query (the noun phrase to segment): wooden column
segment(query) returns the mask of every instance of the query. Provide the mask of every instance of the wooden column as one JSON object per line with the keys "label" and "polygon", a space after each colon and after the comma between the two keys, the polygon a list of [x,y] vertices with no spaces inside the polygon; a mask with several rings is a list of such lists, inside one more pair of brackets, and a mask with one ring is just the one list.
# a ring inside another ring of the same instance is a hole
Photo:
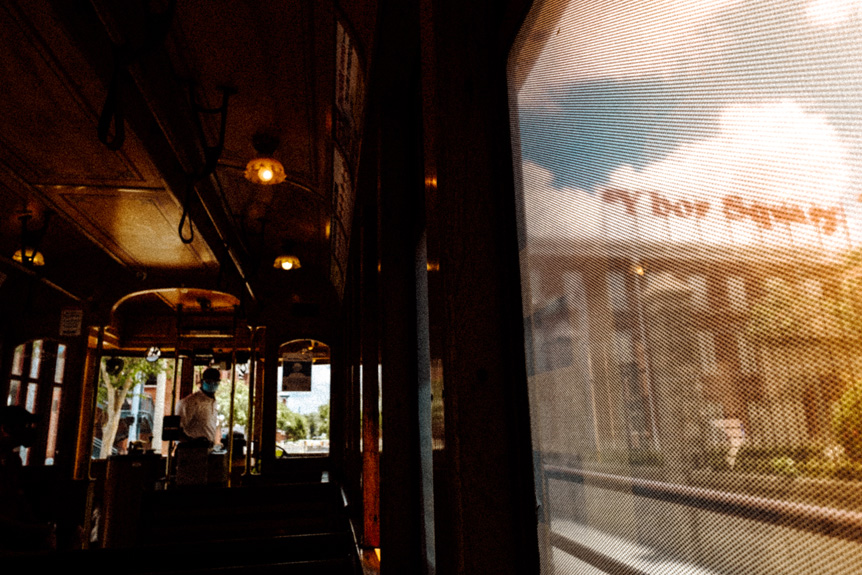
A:
{"label": "wooden column", "polygon": [[371,188],[363,190],[364,200],[361,208],[362,228],[362,300],[361,304],[362,410],[363,541],[364,547],[373,548],[380,547],[379,500],[380,492],[379,445],[379,392],[378,369],[379,360],[378,327],[379,318],[378,301],[379,295],[378,272],[378,210],[376,176]]}
{"label": "wooden column", "polygon": [[380,108],[380,143],[381,283],[383,324],[381,334],[383,426],[383,450],[381,454],[381,569],[384,574],[427,574],[435,572],[434,526],[430,415],[430,365],[427,329],[427,290],[423,279],[427,272],[425,256],[424,187],[420,81],[419,4],[418,0],[390,0],[381,3],[379,48],[377,64],[380,75],[376,87]]}
{"label": "wooden column", "polygon": [[436,93],[437,196],[440,216],[440,268],[445,296],[445,427],[447,466],[452,509],[452,549],[448,549],[445,564],[458,573],[522,574],[538,572],[537,526],[520,292],[517,225],[506,71],[509,38],[503,38],[507,3],[494,0],[422,0],[430,3],[433,22]]}

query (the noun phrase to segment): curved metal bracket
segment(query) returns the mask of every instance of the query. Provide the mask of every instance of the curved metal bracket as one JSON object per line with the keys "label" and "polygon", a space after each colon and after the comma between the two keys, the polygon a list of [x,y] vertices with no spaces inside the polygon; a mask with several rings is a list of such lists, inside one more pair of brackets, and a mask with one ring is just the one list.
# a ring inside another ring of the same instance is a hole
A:
{"label": "curved metal bracket", "polygon": [[[97,125],[97,134],[99,139],[108,149],[115,151],[121,148],[125,139],[125,127],[124,112],[120,95],[121,86],[127,82],[129,75],[127,68],[163,44],[170,30],[176,6],[178,0],[169,0],[167,7],[161,12],[156,12],[148,8],[145,23],[145,40],[138,46],[112,44],[113,67],[106,97]],[[110,133],[113,125],[113,134]]]}
{"label": "curved metal bracket", "polygon": [[[190,103],[194,112],[195,123],[198,130],[204,151],[204,165],[200,171],[188,174],[189,182],[186,189],[183,204],[183,211],[178,230],[181,241],[185,244],[191,244],[194,239],[194,231],[189,218],[189,209],[192,193],[196,184],[213,174],[223,151],[229,98],[238,92],[235,88],[226,86],[217,87],[222,93],[222,102],[219,108],[205,108],[197,103],[194,96],[194,85],[189,82],[189,93]],[[206,136],[200,114],[220,114],[220,127],[217,143],[211,146],[207,144]],[[189,234],[187,238],[183,231],[188,218]]]}

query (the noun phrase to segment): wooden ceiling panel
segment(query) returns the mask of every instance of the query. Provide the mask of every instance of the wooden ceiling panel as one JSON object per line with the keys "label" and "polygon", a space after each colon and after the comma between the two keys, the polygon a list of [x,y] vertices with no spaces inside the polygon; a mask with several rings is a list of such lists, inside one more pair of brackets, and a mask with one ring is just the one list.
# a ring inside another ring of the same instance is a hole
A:
{"label": "wooden ceiling panel", "polygon": [[[274,155],[283,163],[288,176],[310,186],[316,179],[314,161],[317,136],[313,122],[315,104],[312,31],[314,26],[311,12],[304,3],[288,3],[277,1],[222,3],[217,6],[199,0],[179,3],[172,39],[174,67],[195,80],[204,105],[214,107],[220,103],[219,86],[231,86],[238,91],[230,100],[222,162],[242,168],[255,153],[251,143],[253,135],[261,131],[280,137],[281,143]],[[209,134],[214,140],[218,127],[217,117],[206,118]]]}
{"label": "wooden ceiling panel", "polygon": [[76,187],[53,186],[44,188],[45,194],[66,213],[75,216],[77,222],[92,238],[117,259],[130,267],[144,269],[168,268],[175,269],[190,269],[216,266],[216,260],[207,245],[195,233],[195,241],[188,245],[181,243],[177,230],[182,212],[171,195],[164,190],[99,189]]}
{"label": "wooden ceiling panel", "polygon": [[9,166],[30,184],[66,184],[132,186],[138,187],[161,186],[161,182],[133,136],[121,151],[111,152],[98,140],[96,131],[97,115],[93,106],[85,101],[78,88],[56,61],[34,29],[29,26],[9,3],[0,6],[0,50],[4,55],[0,60],[0,78],[14,78],[15,82],[2,82],[0,102],[0,115],[4,118],[0,141],[0,153]]}

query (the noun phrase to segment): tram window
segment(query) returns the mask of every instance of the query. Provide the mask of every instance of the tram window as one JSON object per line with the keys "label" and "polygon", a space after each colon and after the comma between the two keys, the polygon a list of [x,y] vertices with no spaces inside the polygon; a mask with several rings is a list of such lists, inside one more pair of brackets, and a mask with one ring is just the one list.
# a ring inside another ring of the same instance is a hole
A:
{"label": "tram window", "polygon": [[66,346],[62,344],[58,344],[56,361],[54,375],[54,384],[62,384],[63,382],[65,367],[65,362]]}
{"label": "tram window", "polygon": [[727,295],[731,308],[736,311],[745,311],[746,307],[746,292],[744,279],[740,277],[730,277],[726,279]]}
{"label": "tram window", "polygon": [[[545,530],[542,564],[558,575],[578,574],[585,564],[617,572],[682,573],[855,573],[862,548],[857,537],[835,529],[831,517],[854,515],[862,506],[862,301],[858,289],[862,257],[862,68],[858,67],[862,17],[859,2],[831,0],[695,0],[691,2],[584,2],[577,0],[536,0],[514,44],[508,62],[514,159],[523,241],[521,259],[527,357],[571,324],[574,344],[546,349],[528,375],[531,423]],[[537,321],[549,303],[566,296],[564,277],[581,273],[585,292],[577,305],[585,330],[574,313],[559,315],[556,323]],[[560,362],[575,348],[578,360]],[[541,284],[541,302],[529,291]]]}
{"label": "tram window", "polygon": [[[20,453],[23,464],[42,464],[43,447],[48,443],[50,454],[44,463],[52,465],[58,429],[61,393],[54,391],[57,377],[62,380],[62,366],[48,362],[43,366],[43,359],[54,358],[55,351],[61,351],[64,359],[66,347],[53,341],[37,339],[27,343],[18,345],[14,350],[10,370],[9,389],[6,401],[8,405],[20,405],[47,424],[39,428],[41,432],[37,442],[39,449],[38,453],[22,448]],[[55,374],[59,369],[60,375]]]}
{"label": "tram window", "polygon": [[32,343],[31,350],[31,359],[29,375],[30,379],[38,379],[40,374],[41,367],[42,345],[42,340],[36,340]]}
{"label": "tram window", "polygon": [[57,343],[56,360],[54,368],[53,383],[47,440],[45,459],[45,465],[53,465],[56,448],[57,436],[59,428],[59,418],[62,395],[62,385],[64,377],[66,345]]}
{"label": "tram window", "polygon": [[[171,414],[171,390],[168,382],[173,380],[174,359],[161,359],[155,362],[148,362],[145,357],[119,356],[102,358],[95,420],[93,434],[92,458],[103,459],[113,455],[127,453],[133,443],[140,442],[142,449],[167,454],[167,443],[161,442],[161,427],[164,416]],[[155,379],[155,385],[147,385]]]}
{"label": "tram window", "polygon": [[49,424],[46,453],[45,458],[45,465],[53,465],[56,448],[56,444],[59,425],[59,417],[62,394],[62,389],[59,387],[54,387],[52,393]]}
{"label": "tram window", "polygon": [[34,383],[28,383],[27,388],[26,397],[24,406],[30,413],[35,413],[37,396],[38,388],[38,384]]}
{"label": "tram window", "polygon": [[284,457],[327,454],[329,450],[330,398],[330,379],[329,348],[325,344],[311,340],[299,340],[283,344],[280,355],[282,360],[279,364],[277,374],[279,383],[276,429],[277,456]]}
{"label": "tram window", "polygon": [[24,357],[25,347],[23,344],[15,347],[13,358],[11,373],[14,375],[20,376],[23,374],[24,362]]}
{"label": "tram window", "polygon": [[7,405],[18,405],[20,401],[20,381],[16,380],[10,380],[10,385],[8,394],[7,399]]}

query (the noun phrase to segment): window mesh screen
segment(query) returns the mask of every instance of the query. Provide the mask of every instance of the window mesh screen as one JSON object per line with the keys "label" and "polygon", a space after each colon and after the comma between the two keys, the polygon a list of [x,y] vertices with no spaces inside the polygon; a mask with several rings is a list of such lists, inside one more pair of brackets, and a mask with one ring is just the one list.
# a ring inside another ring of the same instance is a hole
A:
{"label": "window mesh screen", "polygon": [[862,573],[862,134],[862,0],[669,0],[596,2],[549,0],[536,2],[511,52],[509,66],[516,171],[521,208],[523,300],[537,486],[541,503],[543,573],[810,574]]}

